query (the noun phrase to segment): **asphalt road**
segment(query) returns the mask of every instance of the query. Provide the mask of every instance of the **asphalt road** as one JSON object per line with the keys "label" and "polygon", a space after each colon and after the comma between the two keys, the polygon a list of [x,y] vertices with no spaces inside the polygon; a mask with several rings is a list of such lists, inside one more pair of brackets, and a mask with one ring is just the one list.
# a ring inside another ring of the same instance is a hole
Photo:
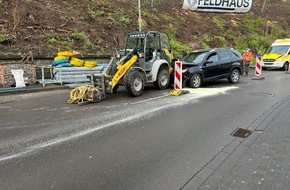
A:
{"label": "asphalt road", "polygon": [[201,88],[191,90],[190,94],[174,97],[169,95],[170,89],[162,91],[147,89],[141,97],[131,98],[121,89],[118,93],[108,96],[107,100],[95,104],[73,105],[66,104],[69,95],[69,90],[62,90],[21,95],[0,96],[0,184],[3,189],[89,189],[110,190],[114,189],[171,190],[183,189],[190,180],[227,145],[236,137],[230,135],[237,127],[246,128],[267,110],[290,94],[289,81],[290,76],[282,71],[263,71],[264,80],[254,80],[250,77],[242,76],[240,83],[231,86],[226,80],[210,83]]}

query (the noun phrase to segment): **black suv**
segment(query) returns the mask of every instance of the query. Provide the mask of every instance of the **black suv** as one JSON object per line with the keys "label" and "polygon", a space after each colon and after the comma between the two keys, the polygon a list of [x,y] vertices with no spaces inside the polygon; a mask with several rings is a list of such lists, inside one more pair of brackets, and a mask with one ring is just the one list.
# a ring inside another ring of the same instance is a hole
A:
{"label": "black suv", "polygon": [[203,82],[221,79],[226,78],[228,79],[230,83],[236,83],[240,80],[241,68],[243,61],[241,54],[236,50],[232,48],[216,48],[214,49],[203,49],[197,50],[190,52],[182,58],[183,80],[185,80],[187,86],[194,88],[197,88],[201,86]]}

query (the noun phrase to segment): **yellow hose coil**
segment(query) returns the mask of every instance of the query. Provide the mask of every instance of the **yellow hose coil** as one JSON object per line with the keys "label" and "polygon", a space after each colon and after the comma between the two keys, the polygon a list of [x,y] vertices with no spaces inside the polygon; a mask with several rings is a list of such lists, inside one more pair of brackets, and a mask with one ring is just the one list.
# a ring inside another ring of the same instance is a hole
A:
{"label": "yellow hose coil", "polygon": [[97,88],[92,85],[87,85],[89,86],[81,86],[77,87],[72,90],[71,89],[70,95],[70,99],[66,102],[70,104],[77,103],[82,103],[87,97],[86,93],[88,93],[86,92],[92,89],[96,90],[99,94],[100,92]]}

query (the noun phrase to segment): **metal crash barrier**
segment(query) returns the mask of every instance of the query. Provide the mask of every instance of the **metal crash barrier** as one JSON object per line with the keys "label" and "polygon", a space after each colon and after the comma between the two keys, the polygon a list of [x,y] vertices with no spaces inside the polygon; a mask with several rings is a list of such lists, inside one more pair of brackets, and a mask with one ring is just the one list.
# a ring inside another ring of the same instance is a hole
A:
{"label": "metal crash barrier", "polygon": [[[90,83],[90,79],[86,76],[88,76],[92,74],[100,74],[102,70],[106,67],[107,64],[100,64],[95,67],[91,68],[81,67],[62,67],[44,66],[40,66],[41,70],[41,78],[39,81],[43,86],[43,87],[47,84],[57,83],[62,85],[65,84],[75,84],[86,83]],[[47,73],[46,75],[45,70],[48,70],[50,75],[47,79]]]}

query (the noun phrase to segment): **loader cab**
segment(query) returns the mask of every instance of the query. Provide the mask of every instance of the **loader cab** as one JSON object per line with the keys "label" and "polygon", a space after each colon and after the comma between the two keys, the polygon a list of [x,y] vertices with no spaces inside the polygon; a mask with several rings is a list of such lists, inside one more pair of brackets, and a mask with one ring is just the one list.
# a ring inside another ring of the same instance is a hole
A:
{"label": "loader cab", "polygon": [[127,35],[125,47],[125,55],[132,51],[136,51],[138,55],[138,65],[146,70],[150,70],[155,60],[164,59],[165,59],[170,65],[173,58],[172,52],[171,54],[171,49],[168,36],[164,33],[162,33],[154,31],[151,31],[147,32],[142,32],[130,33]]}
{"label": "loader cab", "polygon": [[156,89],[160,90],[165,89],[169,86],[170,80],[170,75],[173,70],[171,66],[172,54],[170,48],[169,41],[167,35],[163,33],[154,31],[150,31],[148,32],[138,32],[128,33],[126,38],[124,52],[125,56],[122,57],[115,65],[112,70],[115,68],[116,72],[113,72],[112,85],[113,90],[119,85],[124,85],[128,93],[132,96],[138,96],[142,94],[144,87],[152,83]]}

